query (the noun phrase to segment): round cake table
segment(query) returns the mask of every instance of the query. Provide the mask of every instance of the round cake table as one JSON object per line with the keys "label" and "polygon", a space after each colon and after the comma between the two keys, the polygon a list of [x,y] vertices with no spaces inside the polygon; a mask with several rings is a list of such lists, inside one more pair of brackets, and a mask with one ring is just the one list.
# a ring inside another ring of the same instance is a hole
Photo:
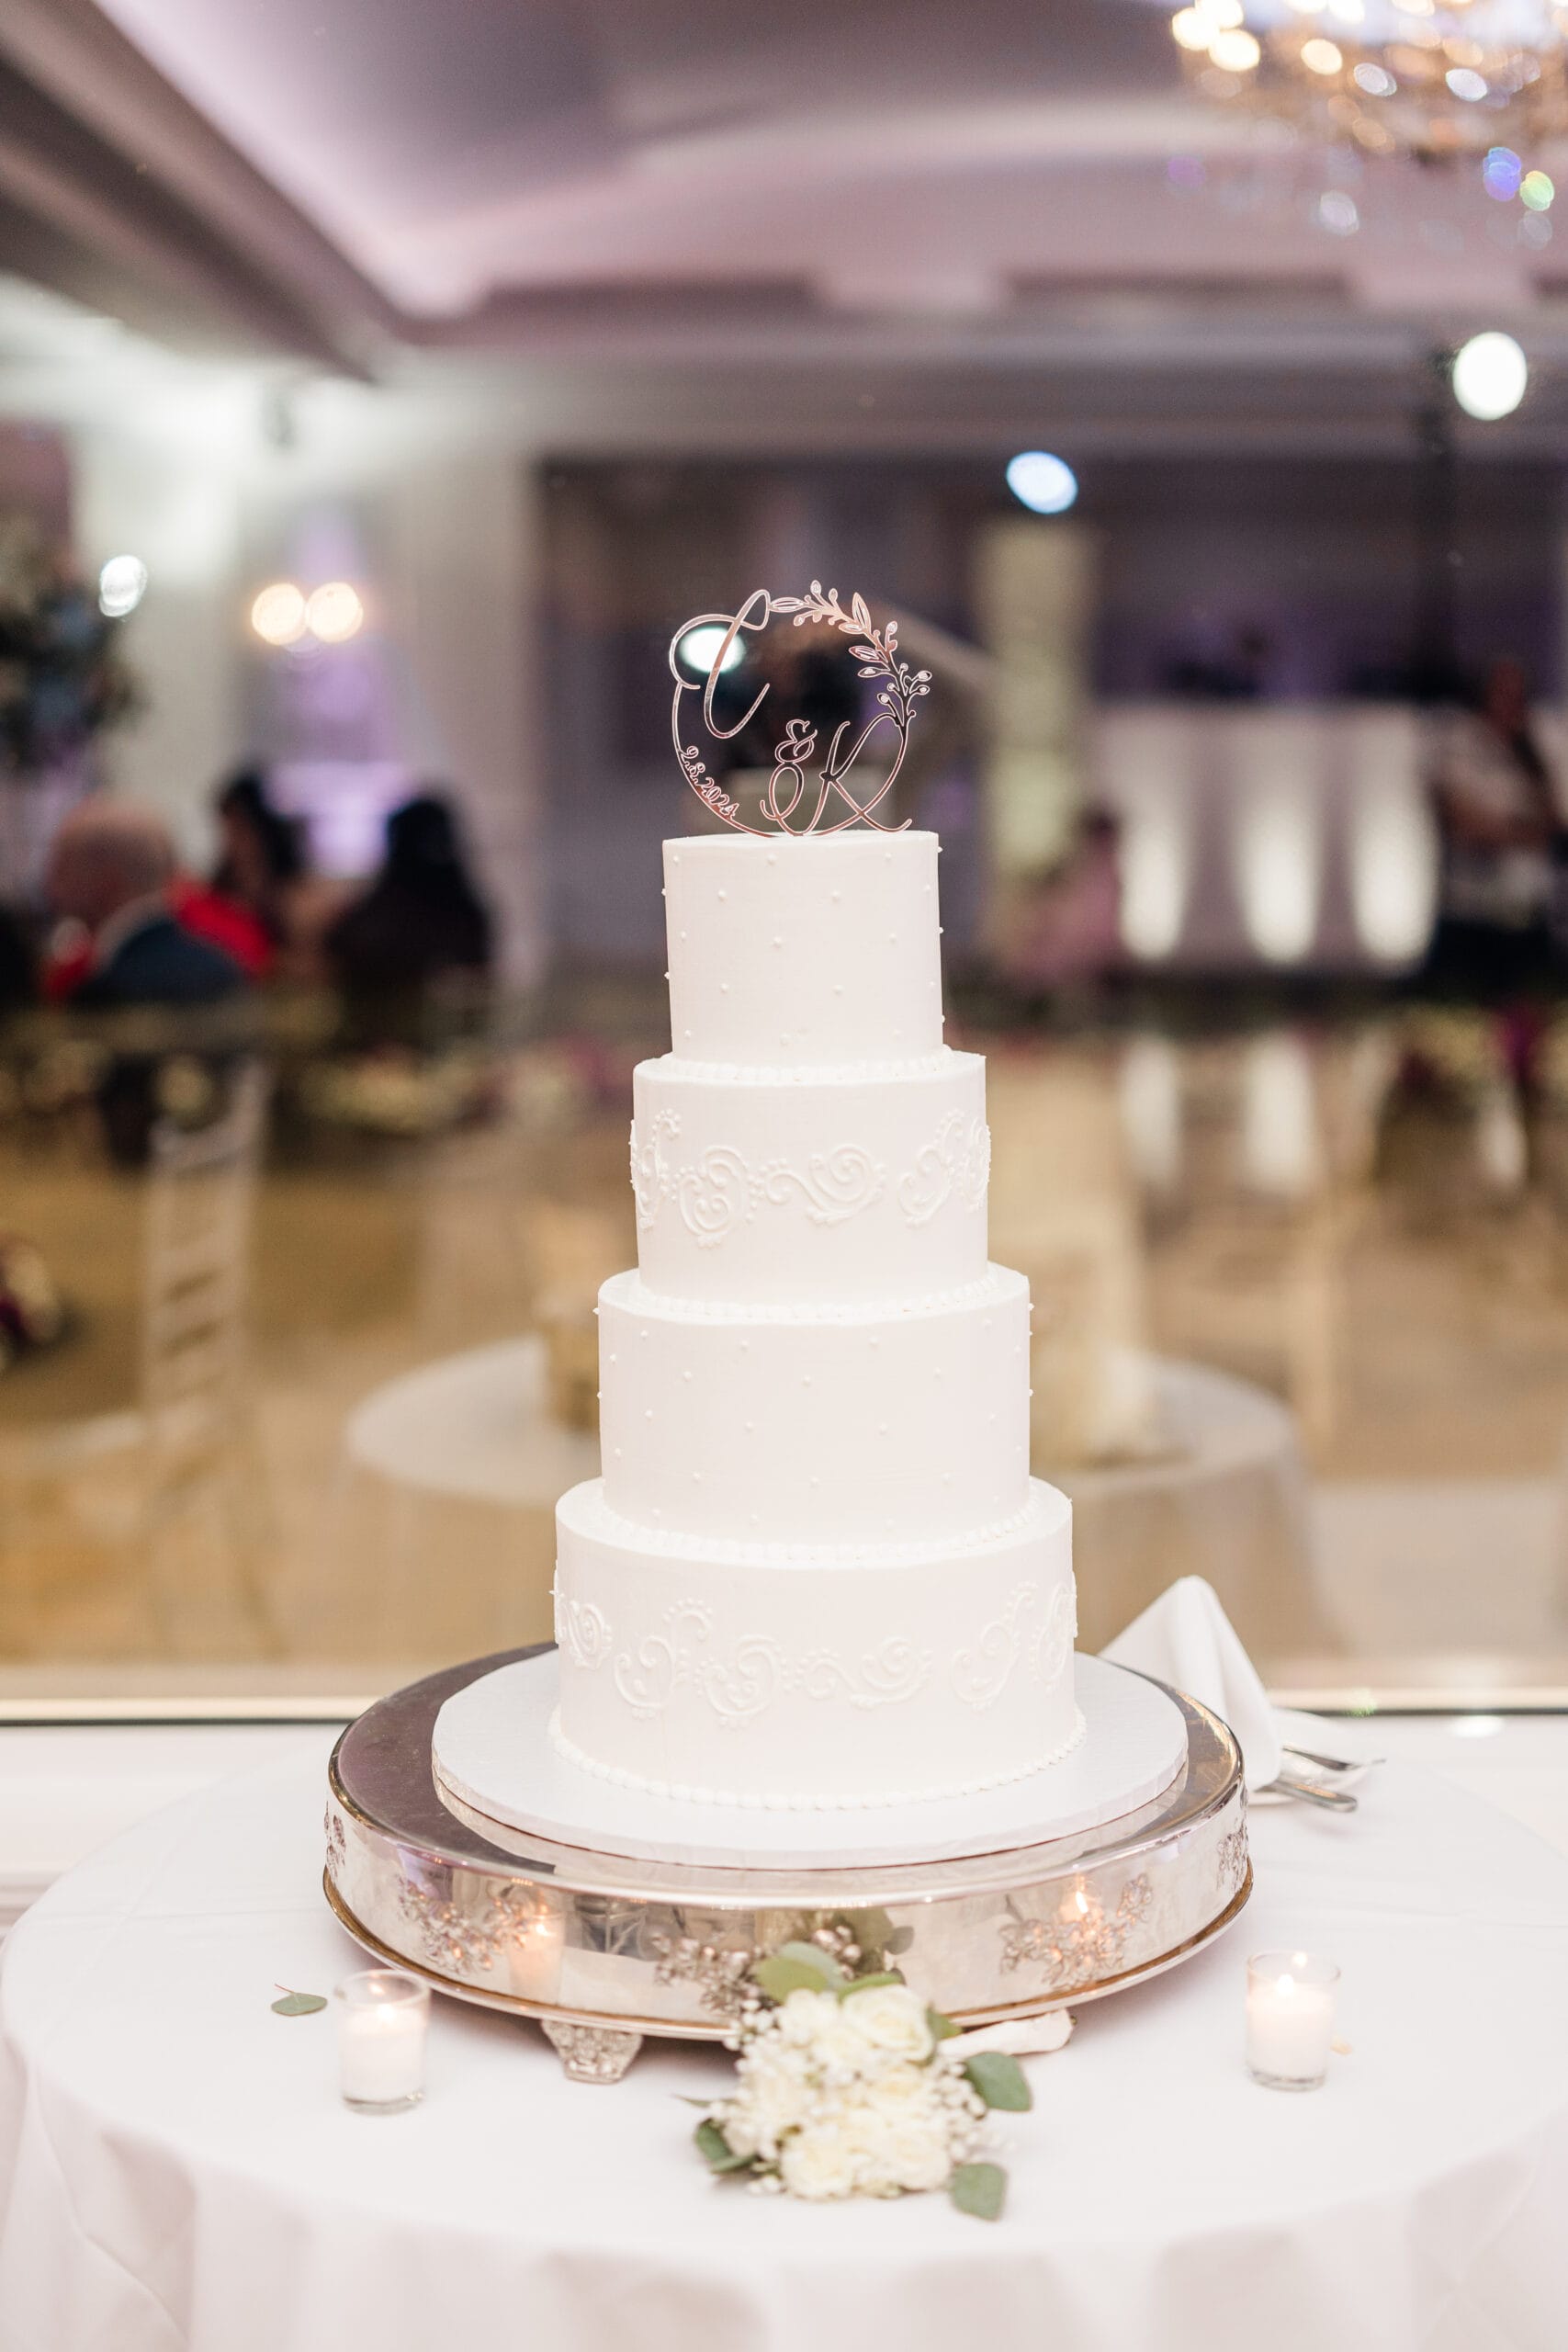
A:
{"label": "round cake table", "polygon": [[[692,2147],[689,2098],[721,2085],[728,2062],[712,2047],[651,2046],[615,2089],[570,2084],[533,2027],[437,2001],[424,2107],[385,2120],[350,2113],[336,2099],[333,2015],[273,2016],[276,1984],[322,1991],[362,1962],[321,1896],[322,1748],[226,1784],[141,1823],[57,1883],[11,1935],[0,1986],[0,2341],[9,2352],[394,2352],[525,2344],[534,2352],[945,2352],[967,2343],[1003,2352],[1560,2352],[1568,2298],[1568,1862],[1475,1798],[1408,1767],[1375,1773],[1355,1818],[1263,1808],[1253,1818],[1258,1891],[1243,1928],[1176,1973],[1085,2010],[1065,2052],[1030,2062],[1036,2109],[1008,2120],[1009,2210],[995,2226],[960,2217],[942,2198],[807,2207],[709,2181]],[[1254,2087],[1240,2064],[1245,1952],[1282,1944],[1330,1954],[1345,1970],[1340,2031],[1351,2046],[1321,2092],[1295,2098]]]}

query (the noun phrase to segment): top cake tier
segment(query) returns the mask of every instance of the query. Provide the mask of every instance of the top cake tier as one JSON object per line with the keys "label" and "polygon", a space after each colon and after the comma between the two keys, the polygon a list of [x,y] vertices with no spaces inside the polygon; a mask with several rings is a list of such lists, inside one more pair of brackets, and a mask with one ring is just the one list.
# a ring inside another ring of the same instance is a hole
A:
{"label": "top cake tier", "polygon": [[827,837],[691,836],[664,843],[672,1049],[684,1061],[781,1069],[903,1062],[935,1053],[942,1036],[935,834],[851,832]]}

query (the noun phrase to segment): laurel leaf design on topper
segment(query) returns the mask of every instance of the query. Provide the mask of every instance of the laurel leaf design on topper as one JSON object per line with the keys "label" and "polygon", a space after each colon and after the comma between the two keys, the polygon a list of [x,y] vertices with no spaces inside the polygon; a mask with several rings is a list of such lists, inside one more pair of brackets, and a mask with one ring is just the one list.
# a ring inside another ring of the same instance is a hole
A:
{"label": "laurel leaf design on topper", "polygon": [[[930,691],[931,672],[912,670],[899,653],[896,619],[877,628],[863,596],[853,594],[847,610],[835,589],[813,580],[805,596],[777,597],[759,588],[735,612],[695,615],[677,630],[669,646],[669,666],[675,684],[671,725],[676,756],[688,784],[713,813],[732,829],[754,835],[833,833],[860,823],[886,833],[908,829],[886,823],[874,813],[891,793],[902,765],[916,707]],[[801,717],[788,719],[761,801],[762,826],[745,821],[735,800],[708,771],[698,747],[683,741],[683,696],[698,691],[698,682],[682,671],[681,647],[698,629],[723,630],[700,691],[703,723],[712,739],[730,741],[748,726],[772,689],[764,683],[744,715],[729,727],[717,722],[714,698],[720,676],[741,636],[761,632],[774,615],[791,616],[794,627],[822,626],[858,640],[847,649],[862,680],[879,683],[870,718],[852,733],[848,720],[836,727],[818,774],[810,774],[818,746],[816,728]],[[857,760],[879,730],[891,730],[896,750],[887,771],[863,802],[849,780]],[[802,813],[814,782],[815,803]]]}

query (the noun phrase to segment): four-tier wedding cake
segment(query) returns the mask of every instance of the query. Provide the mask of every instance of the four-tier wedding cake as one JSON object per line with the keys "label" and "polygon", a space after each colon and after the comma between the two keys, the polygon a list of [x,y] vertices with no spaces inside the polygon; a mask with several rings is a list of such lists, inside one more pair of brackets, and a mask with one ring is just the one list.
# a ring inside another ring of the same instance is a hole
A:
{"label": "four-tier wedding cake", "polygon": [[942,1046],[935,835],[843,831],[798,838],[732,834],[671,841],[664,854],[673,1052],[637,1070],[632,1148],[639,1268],[609,1280],[599,1297],[603,1476],[565,1495],[558,1512],[558,1751],[587,1770],[643,1792],[716,1805],[815,1809],[888,1805],[986,1790],[1042,1771],[1075,1748],[1083,1732],[1073,1688],[1074,1595],[1068,1502],[1029,1475],[1029,1298],[1023,1276],[987,1262],[984,1062]]}

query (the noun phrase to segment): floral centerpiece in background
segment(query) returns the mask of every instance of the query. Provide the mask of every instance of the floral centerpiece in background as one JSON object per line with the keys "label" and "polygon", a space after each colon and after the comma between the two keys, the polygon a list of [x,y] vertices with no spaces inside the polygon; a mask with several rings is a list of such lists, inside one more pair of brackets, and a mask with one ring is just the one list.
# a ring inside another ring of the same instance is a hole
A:
{"label": "floral centerpiece in background", "polygon": [[127,716],[135,707],[134,689],[115,641],[119,624],[100,612],[95,595],[76,574],[64,552],[50,544],[33,523],[16,517],[0,520],[0,766],[23,775],[36,775],[76,755],[97,732]]}

